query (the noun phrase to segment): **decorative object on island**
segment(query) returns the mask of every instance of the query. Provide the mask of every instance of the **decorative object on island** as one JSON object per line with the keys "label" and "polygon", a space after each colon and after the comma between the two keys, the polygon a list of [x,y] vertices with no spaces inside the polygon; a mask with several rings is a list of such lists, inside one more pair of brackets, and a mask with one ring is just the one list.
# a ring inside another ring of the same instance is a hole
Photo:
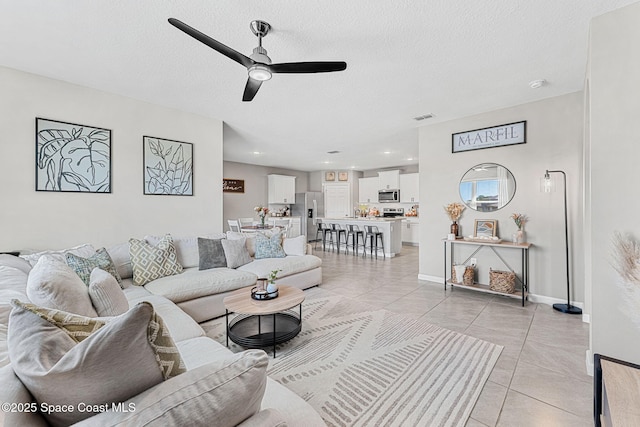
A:
{"label": "decorative object on island", "polygon": [[244,180],[236,179],[229,179],[223,178],[223,192],[228,193],[245,193],[245,185]]}
{"label": "decorative object on island", "polygon": [[521,121],[497,126],[479,129],[458,133],[452,134],[452,153],[510,145],[526,143],[526,121]]}
{"label": "decorative object on island", "polygon": [[525,236],[523,228],[528,219],[525,214],[513,213],[510,218],[513,219],[518,229],[515,233],[512,234],[512,243],[521,244],[525,242]]}
{"label": "decorative object on island", "polygon": [[489,289],[498,292],[506,293],[511,294],[515,292],[515,286],[516,276],[514,272],[510,271],[503,271],[490,269],[489,276]]}
{"label": "decorative object on island", "polygon": [[497,231],[497,220],[475,220],[474,227],[474,238],[489,239],[496,237]]}
{"label": "decorative object on island", "polygon": [[260,220],[260,224],[259,227],[264,228],[265,228],[265,223],[266,217],[269,212],[269,208],[261,206],[257,206],[253,208],[256,213],[257,211]]}
{"label": "decorative object on island", "polygon": [[635,324],[636,328],[640,329],[640,244],[629,235],[624,235],[617,232],[613,238],[613,249],[612,266],[619,275],[618,286],[623,292],[622,299],[625,302],[620,306],[620,310]]}
{"label": "decorative object on island", "polygon": [[143,136],[144,195],[170,195],[193,196],[193,144],[189,143],[164,139],[148,136]]}
{"label": "decorative object on island", "polygon": [[552,304],[555,310],[570,314],[582,314],[582,309],[578,307],[571,305],[570,298],[570,263],[569,250],[568,227],[567,200],[567,196],[566,173],[561,170],[546,170],[543,180],[543,186],[542,188],[545,193],[552,193],[554,186],[549,174],[556,173],[562,174],[563,178],[564,196],[564,214],[565,236],[566,273],[567,300],[567,304]]}
{"label": "decorative object on island", "polygon": [[40,118],[36,118],[36,191],[71,192],[111,193],[111,131],[106,129]]}
{"label": "decorative object on island", "polygon": [[459,219],[462,213],[465,208],[465,206],[460,203],[454,202],[449,204],[444,208],[449,218],[452,222],[450,229],[451,234],[453,234],[457,237],[459,234],[459,226],[457,222]]}

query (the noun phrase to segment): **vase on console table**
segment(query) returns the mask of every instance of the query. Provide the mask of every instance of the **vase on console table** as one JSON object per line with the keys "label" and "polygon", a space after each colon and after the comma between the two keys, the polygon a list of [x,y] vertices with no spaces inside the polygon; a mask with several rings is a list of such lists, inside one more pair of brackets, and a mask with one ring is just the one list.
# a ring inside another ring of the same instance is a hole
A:
{"label": "vase on console table", "polygon": [[518,229],[512,236],[512,242],[515,244],[521,244],[525,243],[525,233],[522,229]]}
{"label": "vase on console table", "polygon": [[457,237],[458,237],[459,227],[458,223],[454,220],[451,225],[450,229],[450,233]]}

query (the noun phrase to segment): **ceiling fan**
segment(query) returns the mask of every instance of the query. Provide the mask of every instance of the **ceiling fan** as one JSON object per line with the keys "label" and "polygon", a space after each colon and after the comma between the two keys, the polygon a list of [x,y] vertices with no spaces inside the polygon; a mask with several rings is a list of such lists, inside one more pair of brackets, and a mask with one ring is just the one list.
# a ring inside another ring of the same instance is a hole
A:
{"label": "ceiling fan", "polygon": [[168,18],[169,23],[194,38],[247,68],[249,76],[244,90],[243,101],[251,101],[255,96],[263,81],[269,80],[273,73],[316,73],[342,71],[346,69],[347,64],[343,62],[331,62],[325,61],[280,63],[272,64],[271,60],[267,55],[267,51],[262,46],[262,38],[266,36],[271,28],[269,23],[258,20],[252,21],[250,25],[251,30],[258,38],[258,45],[249,57],[242,54],[175,18]]}

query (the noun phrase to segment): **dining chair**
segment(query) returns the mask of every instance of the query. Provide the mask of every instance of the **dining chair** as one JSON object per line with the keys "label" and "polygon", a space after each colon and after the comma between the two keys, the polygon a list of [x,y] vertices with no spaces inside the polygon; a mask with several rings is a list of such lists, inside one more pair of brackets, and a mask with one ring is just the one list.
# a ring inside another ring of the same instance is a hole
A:
{"label": "dining chair", "polygon": [[227,220],[230,231],[241,232],[239,222],[236,220]]}
{"label": "dining chair", "polygon": [[254,223],[254,218],[250,217],[245,217],[247,218],[238,218],[238,220],[240,228],[247,226],[252,226]]}
{"label": "dining chair", "polygon": [[278,227],[283,229],[283,235],[288,238],[288,235],[290,227],[290,219],[274,219],[273,218],[272,223],[274,227]]}

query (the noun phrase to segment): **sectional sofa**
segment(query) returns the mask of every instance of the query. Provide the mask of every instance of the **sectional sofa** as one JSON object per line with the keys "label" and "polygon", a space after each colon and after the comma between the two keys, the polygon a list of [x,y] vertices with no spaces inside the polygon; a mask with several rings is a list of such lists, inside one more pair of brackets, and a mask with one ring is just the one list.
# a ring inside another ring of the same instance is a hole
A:
{"label": "sectional sofa", "polygon": [[[124,244],[111,247],[108,251],[122,279],[122,292],[130,309],[120,316],[104,318],[105,325],[94,334],[103,334],[101,343],[113,338],[115,343],[104,364],[119,367],[101,375],[106,384],[95,383],[89,390],[111,390],[132,381],[139,369],[132,360],[128,367],[127,350],[118,351],[121,339],[115,340],[109,328],[117,328],[123,316],[145,316],[149,309],[160,317],[174,342],[186,372],[160,382],[120,401],[114,406],[93,407],[94,411],[81,414],[79,425],[179,425],[306,426],[325,425],[321,417],[310,405],[285,387],[267,377],[268,356],[260,349],[235,354],[207,336],[197,322],[225,314],[222,299],[233,290],[254,284],[256,279],[275,269],[280,269],[278,282],[305,288],[321,283],[321,260],[307,252],[307,244],[290,246],[291,255],[275,259],[256,259],[236,269],[218,268],[200,271],[196,263],[197,237],[175,238],[177,256],[185,268],[182,273],[152,281],[144,286],[132,285],[131,262]],[[0,385],[0,402],[5,403],[0,414],[0,425],[23,426],[66,425],[69,419],[54,417],[61,414],[42,414],[43,410],[50,409],[46,402],[36,399],[18,375],[9,358],[9,341],[34,345],[32,352],[37,353],[40,337],[21,326],[21,331],[11,331],[11,325],[17,325],[33,313],[10,304],[11,299],[29,303],[27,286],[41,253],[23,258],[0,254]],[[96,251],[89,244],[69,250],[81,257]],[[73,390],[74,382],[70,380],[60,385],[60,394]],[[63,251],[46,255],[46,261],[59,256]],[[86,377],[87,366],[82,366],[81,378]],[[159,239],[147,235],[146,241],[153,242]],[[131,332],[126,327],[120,335]],[[89,372],[99,371],[103,364]],[[20,342],[20,333],[27,334]],[[245,237],[229,235],[230,239]],[[21,355],[19,363],[25,363]]]}

